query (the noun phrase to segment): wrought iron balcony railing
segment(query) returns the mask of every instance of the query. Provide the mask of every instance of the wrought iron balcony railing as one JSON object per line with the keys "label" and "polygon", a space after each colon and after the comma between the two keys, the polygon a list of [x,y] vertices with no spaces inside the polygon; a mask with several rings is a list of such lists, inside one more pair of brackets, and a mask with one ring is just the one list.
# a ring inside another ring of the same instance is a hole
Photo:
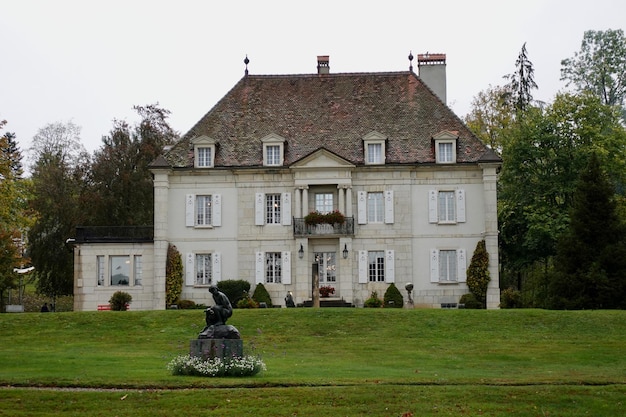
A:
{"label": "wrought iron balcony railing", "polygon": [[153,241],[154,234],[154,230],[153,226],[77,226],[75,239],[76,243],[101,243],[134,242],[149,242]]}
{"label": "wrought iron balcony railing", "polygon": [[347,236],[350,235],[354,235],[354,217],[346,217],[344,222],[332,224],[320,224],[306,225],[304,218],[294,218],[293,220],[294,236],[316,236],[339,235]]}

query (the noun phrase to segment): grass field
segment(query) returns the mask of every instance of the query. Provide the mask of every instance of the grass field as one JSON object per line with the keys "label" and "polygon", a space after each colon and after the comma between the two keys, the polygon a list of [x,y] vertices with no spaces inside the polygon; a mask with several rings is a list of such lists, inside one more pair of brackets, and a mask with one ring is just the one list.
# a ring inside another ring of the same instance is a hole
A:
{"label": "grass field", "polygon": [[165,367],[174,356],[188,353],[189,343],[205,325],[202,310],[4,314],[0,315],[0,416],[48,416],[57,415],[96,416],[185,416],[194,415],[239,416],[425,416],[429,415],[548,416],[617,416],[626,414],[626,311],[456,310],[346,309],[262,309],[236,310],[229,322],[241,331],[246,353],[260,355],[267,365],[267,371],[250,378],[209,378],[172,376]]}

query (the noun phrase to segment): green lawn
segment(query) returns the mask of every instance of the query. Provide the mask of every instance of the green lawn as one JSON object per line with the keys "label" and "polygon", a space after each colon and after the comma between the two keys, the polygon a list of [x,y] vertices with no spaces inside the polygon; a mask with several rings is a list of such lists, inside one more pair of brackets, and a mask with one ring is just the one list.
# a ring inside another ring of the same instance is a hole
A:
{"label": "green lawn", "polygon": [[[174,356],[188,353],[189,343],[205,325],[202,310],[1,314],[0,397],[0,416],[52,416],[59,409],[64,415],[97,416],[125,415],[142,416],[166,415],[273,416],[390,416],[415,415],[615,416],[624,414],[626,393],[626,311],[456,310],[339,309],[262,309],[236,310],[229,322],[240,330],[247,353],[261,355],[268,370],[251,378],[208,378],[172,376],[165,367]],[[85,388],[116,388],[104,392]],[[85,390],[61,390],[48,388],[81,388]]]}

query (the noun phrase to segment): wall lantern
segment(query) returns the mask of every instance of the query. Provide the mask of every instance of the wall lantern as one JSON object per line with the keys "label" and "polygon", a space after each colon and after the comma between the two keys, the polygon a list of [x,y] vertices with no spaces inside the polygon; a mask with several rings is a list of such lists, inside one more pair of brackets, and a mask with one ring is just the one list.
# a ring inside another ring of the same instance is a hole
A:
{"label": "wall lantern", "polygon": [[304,254],[303,246],[301,243],[300,248],[298,251],[298,256],[301,260],[303,258]]}
{"label": "wall lantern", "polygon": [[348,254],[349,253],[347,248],[347,244],[344,244],[344,248],[342,254],[343,252],[343,258],[347,260]]}

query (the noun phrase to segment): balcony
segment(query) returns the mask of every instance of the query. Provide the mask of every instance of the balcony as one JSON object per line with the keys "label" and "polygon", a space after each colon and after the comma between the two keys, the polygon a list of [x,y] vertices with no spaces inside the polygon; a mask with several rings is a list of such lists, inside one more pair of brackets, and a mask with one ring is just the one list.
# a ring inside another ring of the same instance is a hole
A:
{"label": "balcony", "polygon": [[154,230],[153,226],[77,226],[75,239],[76,243],[115,243],[138,242],[153,242]]}
{"label": "balcony", "polygon": [[324,236],[324,237],[331,236],[350,236],[354,235],[354,217],[345,217],[345,221],[341,223],[327,224],[328,223],[316,224],[306,224],[305,219],[303,218],[294,218],[293,220],[294,236],[299,237]]}

